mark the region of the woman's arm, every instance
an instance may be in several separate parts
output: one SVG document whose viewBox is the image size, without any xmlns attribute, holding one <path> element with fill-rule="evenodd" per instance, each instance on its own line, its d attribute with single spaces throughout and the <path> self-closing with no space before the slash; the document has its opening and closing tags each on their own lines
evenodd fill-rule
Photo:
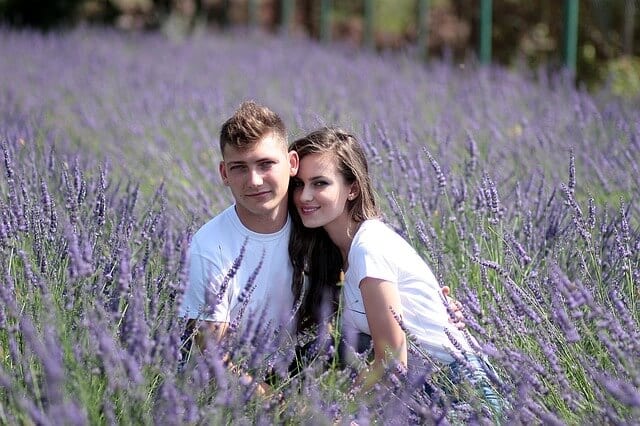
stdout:
<svg viewBox="0 0 640 426">
<path fill-rule="evenodd" d="M 389 361 L 388 354 L 407 367 L 407 346 L 405 334 L 393 314 L 402 315 L 402 309 L 397 284 L 379 279 L 367 277 L 360 282 L 360 289 L 363 299 L 367 319 L 373 342 L 374 352 L 374 371 L 382 373 L 385 361 Z"/>
</svg>

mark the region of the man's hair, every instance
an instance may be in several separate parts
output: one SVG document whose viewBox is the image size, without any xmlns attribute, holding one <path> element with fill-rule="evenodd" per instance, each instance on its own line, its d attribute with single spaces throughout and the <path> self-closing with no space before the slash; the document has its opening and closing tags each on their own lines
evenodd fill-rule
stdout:
<svg viewBox="0 0 640 426">
<path fill-rule="evenodd" d="M 228 145 L 240 150 L 249 148 L 268 134 L 272 134 L 276 138 L 282 141 L 284 147 L 286 148 L 287 135 L 284 123 L 280 116 L 268 108 L 251 101 L 244 101 L 234 113 L 222 126 L 220 133 L 220 150 L 224 156 L 224 148 Z"/>
</svg>

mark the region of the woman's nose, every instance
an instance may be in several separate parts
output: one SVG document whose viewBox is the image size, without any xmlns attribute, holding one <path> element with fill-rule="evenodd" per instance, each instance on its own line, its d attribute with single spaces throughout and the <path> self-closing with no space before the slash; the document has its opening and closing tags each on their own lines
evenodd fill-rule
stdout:
<svg viewBox="0 0 640 426">
<path fill-rule="evenodd" d="M 308 185 L 306 185 L 301 188 L 300 189 L 300 200 L 306 202 L 313 200 L 313 193 Z"/>
</svg>

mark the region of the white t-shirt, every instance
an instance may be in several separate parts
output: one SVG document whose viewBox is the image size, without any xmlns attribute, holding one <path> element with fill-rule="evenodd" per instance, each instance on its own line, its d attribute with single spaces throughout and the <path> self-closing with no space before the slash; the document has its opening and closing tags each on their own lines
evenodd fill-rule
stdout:
<svg viewBox="0 0 640 426">
<path fill-rule="evenodd" d="M 180 309 L 180 315 L 187 318 L 230 323 L 236 320 L 241 310 L 242 302 L 238 299 L 249 283 L 253 282 L 255 288 L 248 299 L 248 303 L 240 320 L 239 326 L 241 330 L 250 320 L 254 326 L 277 328 L 283 325 L 290 329 L 293 304 L 293 295 L 291 289 L 292 267 L 288 254 L 288 246 L 291 224 L 289 216 L 284 227 L 276 233 L 262 234 L 251 231 L 242 224 L 235 210 L 235 206 L 231 206 L 202 226 L 192 238 L 189 253 L 190 263 L 189 280 Z M 236 273 L 230 280 L 227 287 L 218 304 L 210 308 L 205 308 L 206 300 L 216 300 L 221 284 L 240 254 L 246 240 L 245 252 Z M 212 292 L 208 296 L 204 296 L 208 289 Z M 257 269 L 262 259 L 261 267 Z"/>
<path fill-rule="evenodd" d="M 382 222 L 374 219 L 363 222 L 354 237 L 348 256 L 348 269 L 345 274 L 345 281 L 343 291 L 343 325 L 346 335 L 355 332 L 370 334 L 359 283 L 367 277 L 385 280 L 393 283 L 397 283 L 402 310 L 401 314 L 404 325 L 411 334 L 416 337 L 422 348 L 435 358 L 446 363 L 454 361 L 449 351 L 458 352 L 443 330 L 447 329 L 466 351 L 472 351 L 462 332 L 449 323 L 449 317 L 442 299 L 440 286 L 429 267 L 411 246 L 403 238 Z"/>
</svg>

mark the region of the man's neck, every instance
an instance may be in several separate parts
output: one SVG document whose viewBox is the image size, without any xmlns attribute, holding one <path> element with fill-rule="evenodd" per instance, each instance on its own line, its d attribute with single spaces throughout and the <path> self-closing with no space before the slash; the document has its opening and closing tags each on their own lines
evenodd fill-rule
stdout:
<svg viewBox="0 0 640 426">
<path fill-rule="evenodd" d="M 240 210 L 236 205 L 236 212 L 241 223 L 248 229 L 259 234 L 272 234 L 278 232 L 285 226 L 288 216 L 286 207 L 278 209 L 271 214 L 259 215 L 252 214 L 245 210 Z"/>
</svg>

